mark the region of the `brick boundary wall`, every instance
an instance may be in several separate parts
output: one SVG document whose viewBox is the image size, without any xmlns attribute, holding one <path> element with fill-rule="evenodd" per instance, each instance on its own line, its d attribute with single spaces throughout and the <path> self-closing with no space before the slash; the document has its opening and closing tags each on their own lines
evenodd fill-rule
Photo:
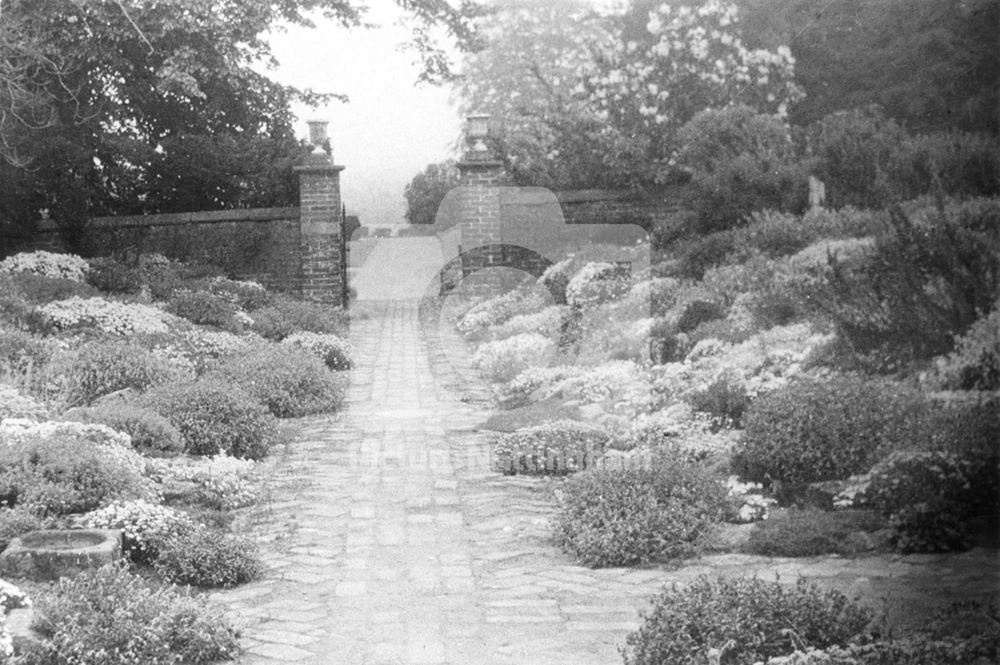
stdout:
<svg viewBox="0 0 1000 665">
<path fill-rule="evenodd" d="M 98 217 L 89 220 L 88 241 L 97 256 L 117 254 L 160 253 L 171 258 L 210 263 L 239 278 L 257 280 L 269 288 L 299 294 L 301 290 L 300 208 L 296 207 L 283 207 L 143 215 Z M 37 224 L 36 233 L 24 251 L 39 249 L 57 252 L 67 251 L 55 223 L 50 220 L 42 220 Z"/>
</svg>

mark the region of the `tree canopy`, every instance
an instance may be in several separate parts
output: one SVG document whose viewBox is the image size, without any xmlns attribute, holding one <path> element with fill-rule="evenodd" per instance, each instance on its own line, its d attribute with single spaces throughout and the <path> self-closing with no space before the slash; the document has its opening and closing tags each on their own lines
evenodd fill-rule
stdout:
<svg viewBox="0 0 1000 665">
<path fill-rule="evenodd" d="M 296 190 L 290 167 L 304 150 L 293 134 L 292 102 L 319 103 L 336 97 L 281 85 L 260 74 L 258 65 L 274 63 L 266 38 L 268 31 L 286 25 L 312 25 L 310 17 L 323 16 L 350 28 L 364 26 L 364 8 L 345 0 L 0 0 L 0 172 L 4 185 L 0 198 L 7 224 L 28 223 L 38 209 L 46 209 L 65 228 L 79 230 L 91 215 L 294 204 Z M 414 22 L 415 47 L 425 56 L 424 78 L 441 78 L 451 74 L 443 52 L 428 36 L 435 26 L 445 29 L 461 45 L 472 44 L 471 3 L 455 8 L 444 0 L 396 0 Z"/>
</svg>

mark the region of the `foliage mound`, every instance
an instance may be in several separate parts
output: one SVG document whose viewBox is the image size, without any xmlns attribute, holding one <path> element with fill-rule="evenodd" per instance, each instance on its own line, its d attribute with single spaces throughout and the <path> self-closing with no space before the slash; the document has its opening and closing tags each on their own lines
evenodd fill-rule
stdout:
<svg viewBox="0 0 1000 665">
<path fill-rule="evenodd" d="M 277 417 L 297 417 L 312 414 L 337 411 L 343 401 L 345 389 L 343 378 L 331 373 L 320 359 L 310 351 L 291 345 L 277 345 L 261 346 L 223 360 L 210 377 L 219 377 L 223 380 L 241 388 L 264 405 Z"/>
<path fill-rule="evenodd" d="M 134 447 L 148 454 L 169 454 L 183 451 L 183 439 L 180 431 L 165 418 L 152 410 L 128 403 L 116 403 L 72 409 L 65 414 L 63 418 L 88 423 L 101 423 L 129 435 Z"/>
<path fill-rule="evenodd" d="M 666 453 L 655 460 L 649 469 L 589 470 L 572 476 L 563 487 L 564 495 L 555 523 L 555 540 L 560 547 L 584 564 L 593 567 L 628 565 L 680 558 L 693 554 L 724 511 L 726 492 L 724 486 L 705 468 Z"/>
<path fill-rule="evenodd" d="M 87 343 L 73 355 L 66 370 L 69 394 L 67 398 L 70 405 L 88 404 L 100 396 L 127 388 L 142 391 L 176 378 L 176 372 L 169 363 L 138 344 L 127 341 L 107 341 Z"/>
<path fill-rule="evenodd" d="M 714 660 L 713 655 L 729 665 L 747 665 L 790 654 L 802 645 L 820 648 L 847 644 L 864 630 L 872 618 L 869 611 L 852 603 L 841 593 L 834 591 L 825 592 L 801 579 L 792 587 L 755 578 L 719 579 L 713 581 L 703 575 L 684 588 L 666 588 L 654 602 L 653 610 L 646 615 L 642 626 L 627 638 L 624 661 L 628 665 L 697 665 Z"/>
<path fill-rule="evenodd" d="M 745 429 L 733 456 L 733 471 L 744 478 L 767 484 L 779 483 L 789 489 L 812 482 L 843 478 L 867 471 L 879 455 L 911 440 L 909 435 L 915 431 L 913 417 L 922 401 L 915 392 L 896 385 L 848 376 L 835 376 L 819 379 L 802 379 L 754 400 L 745 415 Z"/>
<path fill-rule="evenodd" d="M 20 506 L 44 514 L 58 515 L 92 510 L 118 498 L 139 498 L 153 496 L 153 485 L 134 465 L 133 460 L 119 454 L 110 446 L 97 445 L 63 433 L 45 437 L 30 436 L 0 445 L 0 502 L 8 506 Z"/>
<path fill-rule="evenodd" d="M 179 383 L 160 387 L 146 394 L 140 404 L 161 414 L 179 430 L 183 438 L 185 452 L 197 455 L 213 455 L 223 451 L 235 457 L 258 459 L 264 457 L 277 436 L 277 421 L 261 403 L 237 386 L 209 377 L 187 384 Z"/>
<path fill-rule="evenodd" d="M 85 571 L 74 577 L 62 579 L 35 599 L 38 610 L 36 627 L 44 638 L 31 646 L 22 661 L 27 665 L 173 665 L 180 662 L 197 665 L 234 657 L 238 652 L 237 633 L 227 618 L 205 600 L 190 596 L 168 586 L 154 588 L 122 567 L 107 566 L 95 571 Z"/>
<path fill-rule="evenodd" d="M 858 537 L 857 533 L 874 531 L 884 526 L 885 522 L 873 512 L 852 510 L 824 511 L 810 508 L 804 509 L 790 508 L 772 514 L 765 520 L 756 523 L 745 546 L 747 552 L 764 556 L 785 557 L 808 557 L 826 554 L 851 555 L 865 550 L 868 546 L 863 537 Z"/>
<path fill-rule="evenodd" d="M 153 562 L 154 569 L 168 582 L 201 587 L 228 587 L 248 582 L 257 578 L 264 568 L 255 542 L 246 537 L 225 535 L 202 528 L 174 534 L 158 542 L 157 555 Z"/>
<path fill-rule="evenodd" d="M 251 330 L 268 339 L 279 341 L 296 332 L 311 332 L 315 333 L 343 335 L 347 327 L 347 314 L 340 308 L 313 303 L 282 296 L 274 296 L 268 305 L 262 307 L 253 312 Z"/>
<path fill-rule="evenodd" d="M 561 475 L 585 469 L 602 453 L 610 436 L 601 428 L 570 420 L 560 420 L 554 422 L 519 429 L 501 436 L 493 448 L 493 462 L 496 469 L 506 474 L 528 474 Z"/>
</svg>

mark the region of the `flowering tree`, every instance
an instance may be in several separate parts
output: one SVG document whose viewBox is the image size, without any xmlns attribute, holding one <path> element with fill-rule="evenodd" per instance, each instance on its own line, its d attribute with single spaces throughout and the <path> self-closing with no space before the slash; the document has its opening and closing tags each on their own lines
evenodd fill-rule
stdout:
<svg viewBox="0 0 1000 665">
<path fill-rule="evenodd" d="M 649 164 L 651 180 L 662 181 L 671 173 L 676 153 L 684 147 L 677 144 L 677 130 L 703 109 L 724 107 L 736 103 L 764 112 L 785 116 L 789 106 L 805 96 L 794 80 L 794 59 L 788 47 L 780 46 L 774 50 L 745 48 L 740 37 L 737 7 L 721 0 L 709 0 L 697 6 L 662 4 L 649 11 L 644 36 L 627 39 L 624 22 L 619 28 L 620 39 L 596 58 L 593 65 L 584 71 L 574 93 L 596 109 L 597 114 L 624 135 L 634 138 L 636 149 Z"/>
</svg>

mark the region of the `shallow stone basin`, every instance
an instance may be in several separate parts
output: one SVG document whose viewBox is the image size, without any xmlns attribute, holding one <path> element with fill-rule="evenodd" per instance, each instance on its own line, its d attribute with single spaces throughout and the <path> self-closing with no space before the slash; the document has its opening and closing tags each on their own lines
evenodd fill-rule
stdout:
<svg viewBox="0 0 1000 665">
<path fill-rule="evenodd" d="M 118 561 L 122 555 L 122 538 L 120 530 L 88 529 L 72 529 L 68 530 L 45 530 L 33 531 L 11 541 L 7 548 L 0 556 L 0 576 L 46 581 L 76 574 L 85 569 L 96 568 Z"/>
</svg>

